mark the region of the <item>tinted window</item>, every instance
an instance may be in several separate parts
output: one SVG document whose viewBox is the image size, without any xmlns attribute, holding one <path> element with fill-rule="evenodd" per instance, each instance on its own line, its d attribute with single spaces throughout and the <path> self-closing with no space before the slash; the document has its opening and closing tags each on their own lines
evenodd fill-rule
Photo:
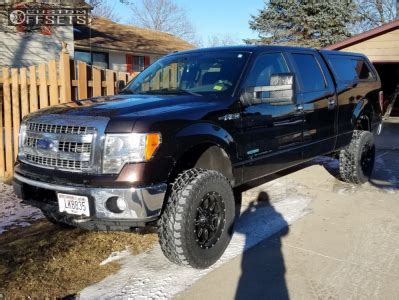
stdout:
<svg viewBox="0 0 399 300">
<path fill-rule="evenodd" d="M 364 80 L 373 79 L 373 74 L 370 69 L 365 60 L 360 58 L 340 56 L 329 56 L 328 60 L 332 68 L 334 73 L 338 80 L 343 81 L 349 81 Z"/>
<path fill-rule="evenodd" d="M 246 85 L 249 87 L 262 86 L 270 86 L 270 81 L 271 75 L 275 74 L 286 73 L 288 72 L 288 68 L 284 59 L 281 53 L 271 53 L 269 54 L 265 54 L 259 57 L 256 61 L 251 71 Z"/>
<path fill-rule="evenodd" d="M 249 56 L 249 53 L 233 52 L 212 52 L 210 53 L 195 53 L 171 55 L 160 59 L 142 72 L 124 89 L 123 93 L 144 94 L 185 95 L 194 95 L 198 96 L 205 95 L 218 96 L 223 95 L 231 95 L 235 87 Z"/>
<path fill-rule="evenodd" d="M 302 92 L 312 92 L 321 91 L 325 89 L 325 82 L 323 74 L 318 63 L 316 59 L 313 55 L 309 54 L 305 54 L 294 53 L 292 56 L 297 68 L 297 73 L 299 74 L 302 85 Z"/>
</svg>

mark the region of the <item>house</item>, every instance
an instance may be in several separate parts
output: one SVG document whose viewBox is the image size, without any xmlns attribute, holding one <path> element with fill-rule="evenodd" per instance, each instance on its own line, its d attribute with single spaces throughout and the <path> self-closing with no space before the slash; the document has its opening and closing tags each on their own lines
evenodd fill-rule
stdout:
<svg viewBox="0 0 399 300">
<path fill-rule="evenodd" d="M 105 18 L 94 18 L 89 26 L 74 26 L 74 56 L 75 60 L 81 60 L 102 67 L 119 71 L 134 72 L 139 72 L 163 55 L 176 51 L 185 50 L 193 48 L 191 44 L 179 38 L 168 33 L 140 28 L 134 26 L 119 24 Z"/>
<path fill-rule="evenodd" d="M 335 44 L 329 46 L 324 49 L 361 53 L 364 54 L 369 58 L 376 68 L 381 79 L 385 99 L 390 100 L 396 100 L 394 107 L 393 114 L 398 116 L 399 112 L 399 100 L 396 99 L 396 93 L 399 93 L 399 20 L 395 20 L 393 21 L 368 31 L 351 37 Z"/>
<path fill-rule="evenodd" d="M 72 58 L 81 60 L 94 65 L 119 71 L 138 72 L 143 70 L 147 66 L 160 57 L 171 52 L 193 48 L 193 46 L 179 38 L 170 34 L 116 23 L 104 18 L 91 18 L 88 24 L 61 26 L 37 26 L 32 30 L 23 24 L 18 26 L 9 26 L 7 15 L 1 14 L 0 19 L 0 67 L 26 67 L 47 62 L 52 59 L 58 59 L 61 51 L 65 45 Z M 0 9 L 6 10 L 11 7 L 15 9 L 25 9 L 32 6 L 48 5 L 52 0 L 35 1 L 31 0 L 22 4 L 0 5 Z M 62 1 L 64 6 L 69 3 L 71 7 L 82 7 L 91 10 L 83 0 Z"/>
<path fill-rule="evenodd" d="M 0 67 L 25 67 L 47 62 L 52 59 L 58 59 L 59 54 L 63 47 L 63 44 L 67 46 L 68 52 L 73 53 L 73 26 L 50 26 L 28 25 L 26 16 L 29 10 L 33 11 L 46 9 L 50 7 L 59 7 L 61 2 L 58 0 L 29 0 L 23 1 L 7 0 L 0 3 Z M 90 12 L 91 6 L 87 5 L 84 0 L 63 0 L 62 7 L 66 9 L 84 9 Z M 11 16 L 13 12 L 21 13 L 24 18 L 24 22 L 15 24 L 11 22 Z"/>
</svg>

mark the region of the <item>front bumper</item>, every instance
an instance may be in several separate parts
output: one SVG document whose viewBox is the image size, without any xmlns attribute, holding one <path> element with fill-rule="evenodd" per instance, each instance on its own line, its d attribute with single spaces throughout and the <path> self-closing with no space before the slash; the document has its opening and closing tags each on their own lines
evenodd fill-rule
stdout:
<svg viewBox="0 0 399 300">
<path fill-rule="evenodd" d="M 65 216 L 78 227 L 84 227 L 85 223 L 91 223 L 96 222 L 99 224 L 112 225 L 116 224 L 121 227 L 133 227 L 142 226 L 149 222 L 156 220 L 161 212 L 167 187 L 167 184 L 163 184 L 153 185 L 141 188 L 110 188 L 90 187 L 71 185 L 59 185 L 31 179 L 15 173 L 13 183 L 14 189 L 17 196 L 26 202 L 42 209 L 58 209 L 57 193 L 63 193 L 88 197 L 90 209 L 90 217 L 70 215 L 63 213 L 58 213 Z M 107 209 L 106 201 L 113 197 L 119 197 L 125 200 L 127 207 L 122 213 L 115 213 Z"/>
</svg>

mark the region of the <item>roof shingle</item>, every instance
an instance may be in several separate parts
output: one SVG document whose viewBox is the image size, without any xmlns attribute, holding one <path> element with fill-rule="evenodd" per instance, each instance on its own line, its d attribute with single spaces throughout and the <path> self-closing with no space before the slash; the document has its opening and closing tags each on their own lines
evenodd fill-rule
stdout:
<svg viewBox="0 0 399 300">
<path fill-rule="evenodd" d="M 74 31 L 74 44 L 78 47 L 91 47 L 128 52 L 141 52 L 157 54 L 164 54 L 176 51 L 192 49 L 193 45 L 175 36 L 168 33 L 126 25 L 116 23 L 108 19 L 100 17 L 97 17 L 92 20 L 91 26 L 75 26 Z"/>
</svg>

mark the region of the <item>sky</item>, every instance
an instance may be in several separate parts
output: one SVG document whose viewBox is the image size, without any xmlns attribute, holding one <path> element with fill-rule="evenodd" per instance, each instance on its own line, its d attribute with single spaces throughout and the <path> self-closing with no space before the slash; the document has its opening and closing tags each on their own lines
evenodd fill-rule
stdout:
<svg viewBox="0 0 399 300">
<path fill-rule="evenodd" d="M 219 35 L 230 35 L 236 40 L 240 41 L 246 38 L 256 38 L 258 34 L 250 29 L 248 23 L 251 18 L 251 14 L 258 15 L 258 10 L 264 8 L 264 0 L 175 0 L 175 2 L 186 10 L 188 16 L 195 28 L 200 38 L 206 42 L 210 36 Z M 131 10 L 127 7 L 114 0 L 108 0 L 108 4 L 114 8 L 114 12 L 121 16 L 120 23 L 132 23 L 128 21 L 133 17 Z M 132 0 L 136 2 L 141 0 Z"/>
</svg>

